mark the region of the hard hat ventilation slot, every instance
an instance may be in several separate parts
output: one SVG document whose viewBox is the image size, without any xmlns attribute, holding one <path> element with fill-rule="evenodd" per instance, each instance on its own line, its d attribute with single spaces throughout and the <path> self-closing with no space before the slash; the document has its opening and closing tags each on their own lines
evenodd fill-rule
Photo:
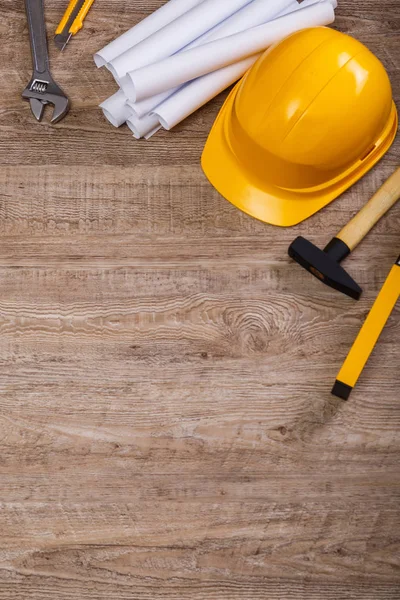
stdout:
<svg viewBox="0 0 400 600">
<path fill-rule="evenodd" d="M 374 145 L 361 157 L 360 162 L 362 162 L 375 150 L 376 146 L 377 145 Z"/>
</svg>

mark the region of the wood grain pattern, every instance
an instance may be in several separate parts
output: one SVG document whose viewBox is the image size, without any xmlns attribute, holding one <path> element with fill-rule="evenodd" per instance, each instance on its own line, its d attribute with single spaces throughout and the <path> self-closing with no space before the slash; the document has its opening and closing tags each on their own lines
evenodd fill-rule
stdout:
<svg viewBox="0 0 400 600">
<path fill-rule="evenodd" d="M 160 133 L 149 142 L 135 142 L 127 128 L 114 129 L 106 123 L 96 105 L 115 90 L 110 74 L 93 66 L 92 53 L 163 3 L 159 0 L 96 0 L 82 31 L 61 55 L 50 45 L 53 74 L 74 101 L 70 115 L 56 127 L 36 123 L 19 96 L 30 75 L 30 55 L 23 1 L 0 0 L 1 73 L 0 109 L 0 600 L 400 600 L 400 429 L 399 310 L 397 306 L 350 402 L 344 404 L 329 394 L 333 381 L 400 248 L 400 205 L 387 214 L 345 264 L 366 292 L 359 304 L 324 287 L 289 261 L 286 248 L 298 233 L 322 246 L 356 213 L 400 163 L 400 141 L 371 173 L 321 213 L 293 229 L 275 229 L 245 216 L 220 197 L 207 182 L 198 163 L 202 148 L 225 93 L 169 133 Z M 390 73 L 395 101 L 400 102 L 400 10 L 397 0 L 340 0 L 336 27 L 361 39 L 381 58 Z M 49 34 L 53 32 L 65 8 L 65 0 L 45 0 Z"/>
</svg>

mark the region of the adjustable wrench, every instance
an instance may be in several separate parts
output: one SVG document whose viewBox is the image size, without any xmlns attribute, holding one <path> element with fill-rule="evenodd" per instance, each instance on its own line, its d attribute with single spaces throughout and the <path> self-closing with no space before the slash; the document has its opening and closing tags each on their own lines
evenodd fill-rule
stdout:
<svg viewBox="0 0 400 600">
<path fill-rule="evenodd" d="M 46 104 L 52 104 L 54 107 L 51 123 L 56 123 L 62 119 L 68 112 L 69 108 L 69 99 L 53 79 L 50 72 L 47 42 L 45 24 L 43 0 L 25 0 L 25 5 L 28 23 L 33 65 L 33 72 L 31 80 L 23 92 L 22 97 L 30 102 L 31 111 L 37 120 L 41 122 Z"/>
</svg>

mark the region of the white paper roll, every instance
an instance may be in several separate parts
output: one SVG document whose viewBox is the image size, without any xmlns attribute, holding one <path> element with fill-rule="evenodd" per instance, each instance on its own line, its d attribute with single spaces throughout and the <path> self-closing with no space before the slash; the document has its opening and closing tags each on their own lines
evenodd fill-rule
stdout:
<svg viewBox="0 0 400 600">
<path fill-rule="evenodd" d="M 128 96 L 134 101 L 140 101 L 148 97 L 155 95 L 223 67 L 234 63 L 263 50 L 292 33 L 299 30 L 310 27 L 331 24 L 334 20 L 334 10 L 331 3 L 327 1 L 313 5 L 254 28 L 201 46 L 175 55 L 141 69 L 132 72 L 128 74 L 131 83 Z"/>
<path fill-rule="evenodd" d="M 143 138 L 148 139 L 158 131 L 161 127 L 158 117 L 155 115 L 147 115 L 140 119 L 133 115 L 132 115 L 127 119 L 126 123 L 132 132 L 135 138 L 138 139 Z"/>
<path fill-rule="evenodd" d="M 204 0 L 200 4 L 169 24 L 108 63 L 107 65 L 119 84 L 128 71 L 137 69 L 166 57 L 170 56 L 178 51 L 247 4 L 252 0 Z"/>
<path fill-rule="evenodd" d="M 111 124 L 116 127 L 120 127 L 131 116 L 133 111 L 126 103 L 126 97 L 122 91 L 123 90 L 118 90 L 115 94 L 105 100 L 100 106 L 104 114 L 104 115 Z"/>
<path fill-rule="evenodd" d="M 179 91 L 155 109 L 153 113 L 165 129 L 170 130 L 179 123 L 244 75 L 247 71 L 261 55 L 260 53 L 217 71 L 210 73 L 199 78 L 187 85 L 182 87 Z"/>
<path fill-rule="evenodd" d="M 226 34 L 227 27 L 230 21 L 233 27 L 245 25 L 243 29 L 241 28 L 237 31 L 242 31 L 251 26 L 250 23 L 255 26 L 261 24 L 273 14 L 274 14 L 273 7 L 276 8 L 276 4 L 262 0 L 254 0 L 251 4 L 246 6 L 213 30 L 213 32 L 209 32 L 188 46 L 183 51 L 202 44 L 213 39 L 219 39 L 218 33 L 222 32 L 222 36 L 237 32 L 234 30 Z M 179 90 L 181 86 L 166 91 L 138 102 L 128 99 L 127 102 L 137 117 L 142 117 L 154 110 Z M 294 12 L 306 7 L 323 2 L 324 0 L 304 0 L 301 4 L 295 0 L 290 0 L 290 3 L 283 11 L 276 15 L 278 17 Z M 225 74 L 221 68 L 213 79 L 216 89 L 214 96 L 222 91 L 217 78 L 221 77 L 221 82 L 225 82 Z M 257 13 L 257 20 L 252 21 L 246 19 L 254 14 L 254 8 L 258 5 L 259 9 Z M 333 7 L 337 7 L 337 0 L 329 0 Z M 235 78 L 226 85 L 228 86 L 235 82 Z M 195 81 L 186 85 L 195 85 Z M 184 93 L 187 94 L 188 90 Z"/>
<path fill-rule="evenodd" d="M 234 14 L 215 30 L 204 36 L 202 43 L 206 43 L 235 34 L 268 22 L 274 19 L 283 11 L 287 10 L 291 11 L 290 7 L 293 3 L 293 0 L 254 0 Z"/>
<path fill-rule="evenodd" d="M 170 0 L 160 8 L 154 12 L 130 29 L 110 43 L 94 55 L 94 61 L 98 67 L 103 66 L 121 54 L 167 25 L 202 2 L 204 0 Z"/>
</svg>

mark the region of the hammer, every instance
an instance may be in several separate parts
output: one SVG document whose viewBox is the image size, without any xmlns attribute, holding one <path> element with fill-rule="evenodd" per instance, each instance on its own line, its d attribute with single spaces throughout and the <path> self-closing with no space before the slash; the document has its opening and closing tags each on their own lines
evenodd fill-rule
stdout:
<svg viewBox="0 0 400 600">
<path fill-rule="evenodd" d="M 305 238 L 300 236 L 291 244 L 288 251 L 290 257 L 324 283 L 329 286 L 357 300 L 361 297 L 362 290 L 358 285 L 340 264 L 359 244 L 379 221 L 397 201 L 400 197 L 400 167 L 392 175 L 353 219 L 330 241 L 323 251 Z"/>
</svg>

